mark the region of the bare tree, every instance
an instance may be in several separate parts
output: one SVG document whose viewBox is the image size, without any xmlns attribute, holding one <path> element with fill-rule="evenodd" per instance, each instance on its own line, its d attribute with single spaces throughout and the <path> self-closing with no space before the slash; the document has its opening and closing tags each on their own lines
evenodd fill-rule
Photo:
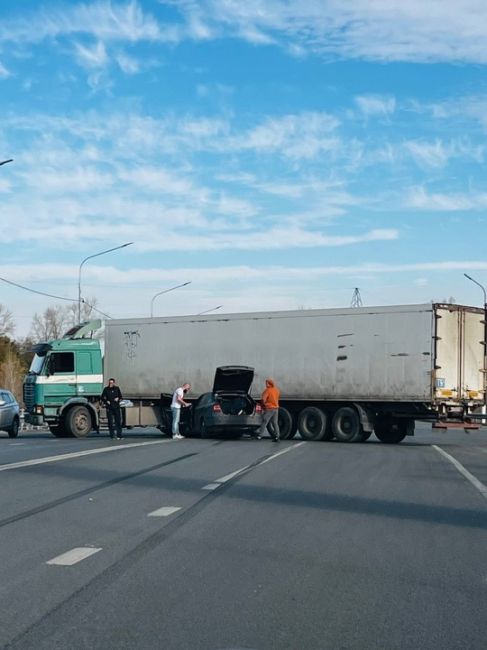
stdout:
<svg viewBox="0 0 487 650">
<path fill-rule="evenodd" d="M 14 333 L 15 325 L 12 314 L 4 305 L 0 304 L 0 336 L 6 336 Z"/>
<path fill-rule="evenodd" d="M 69 314 L 67 308 L 56 304 L 55 306 L 49 307 L 41 314 L 36 313 L 33 318 L 31 328 L 31 338 L 37 342 L 61 338 L 62 336 L 69 327 Z"/>
<path fill-rule="evenodd" d="M 22 402 L 22 393 L 23 377 L 26 370 L 13 345 L 10 345 L 7 351 L 4 359 L 0 366 L 0 385 L 13 393 L 18 401 Z"/>
<path fill-rule="evenodd" d="M 94 316 L 94 310 L 98 305 L 98 301 L 96 297 L 92 296 L 93 297 L 87 297 L 81 305 L 81 322 L 87 321 Z M 78 324 L 78 303 L 73 303 L 67 307 L 68 319 L 68 323 L 69 327 L 73 327 Z"/>
</svg>

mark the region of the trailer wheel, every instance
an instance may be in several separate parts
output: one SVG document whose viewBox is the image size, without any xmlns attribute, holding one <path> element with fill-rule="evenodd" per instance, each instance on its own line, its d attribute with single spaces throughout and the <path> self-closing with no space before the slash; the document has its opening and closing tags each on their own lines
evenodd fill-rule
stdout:
<svg viewBox="0 0 487 650">
<path fill-rule="evenodd" d="M 281 440 L 288 440 L 293 438 L 296 433 L 296 430 L 294 420 L 289 410 L 283 407 L 279 407 L 278 420 L 280 435 Z"/>
<path fill-rule="evenodd" d="M 316 441 L 323 440 L 327 431 L 327 423 L 328 421 L 326 413 L 317 407 L 305 407 L 300 413 L 298 419 L 298 431 L 303 439 L 309 441 Z"/>
<path fill-rule="evenodd" d="M 72 436 L 80 438 L 86 437 L 92 431 L 93 425 L 91 415 L 88 409 L 81 404 L 70 409 L 66 415 L 65 420 L 66 431 Z"/>
<path fill-rule="evenodd" d="M 19 418 L 16 416 L 14 419 L 12 424 L 9 430 L 8 429 L 8 434 L 9 438 L 15 438 L 18 436 L 19 428 Z"/>
<path fill-rule="evenodd" d="M 363 430 L 359 415 L 353 407 L 341 407 L 334 414 L 332 422 L 332 431 L 335 438 L 341 442 L 360 442 L 363 438 Z"/>
<path fill-rule="evenodd" d="M 414 430 L 414 420 L 402 420 L 384 419 L 376 423 L 374 431 L 376 436 L 382 443 L 389 444 L 399 444 L 408 434 L 411 435 L 411 430 Z"/>
</svg>

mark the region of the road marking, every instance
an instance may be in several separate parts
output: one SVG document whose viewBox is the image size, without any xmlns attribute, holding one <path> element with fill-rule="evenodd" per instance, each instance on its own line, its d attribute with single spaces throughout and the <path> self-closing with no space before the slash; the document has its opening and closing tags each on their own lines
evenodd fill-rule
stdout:
<svg viewBox="0 0 487 650">
<path fill-rule="evenodd" d="M 26 443 L 21 442 L 17 442 L 15 443 L 10 443 L 9 446 L 22 446 L 26 444 Z"/>
<path fill-rule="evenodd" d="M 278 452 L 254 466 L 248 465 L 236 470 L 235 471 L 215 480 L 215 483 L 210 484 L 211 486 L 215 485 L 220 485 L 232 479 L 245 471 L 250 468 L 257 467 L 270 461 L 285 453 L 287 453 L 300 446 L 306 443 L 303 441 Z M 202 489 L 215 489 L 217 488 L 205 486 L 206 487 Z"/>
<path fill-rule="evenodd" d="M 166 506 L 158 509 L 148 514 L 147 516 L 152 517 L 166 517 L 171 515 L 180 510 L 181 510 L 181 507 L 174 507 Z"/>
<path fill-rule="evenodd" d="M 450 461 L 463 476 L 481 493 L 483 497 L 487 499 L 487 486 L 486 486 L 472 474 L 458 461 L 452 456 L 436 445 L 432 445 L 433 448 Z"/>
<path fill-rule="evenodd" d="M 250 467 L 250 465 L 241 468 L 227 475 L 216 480 L 215 482 L 219 484 L 224 483 L 230 480 L 236 476 Z"/>
<path fill-rule="evenodd" d="M 264 464 L 271 461 L 280 456 L 284 454 L 294 450 L 303 445 L 307 442 L 306 441 L 302 441 L 302 442 L 295 444 L 280 451 L 274 454 L 268 458 L 264 460 L 259 464 Z"/>
<path fill-rule="evenodd" d="M 46 562 L 47 565 L 71 566 L 81 561 L 102 550 L 102 548 L 86 547 L 76 547 Z"/>
<path fill-rule="evenodd" d="M 208 484 L 201 488 L 203 490 L 207 490 L 209 491 L 214 490 L 220 487 L 221 487 L 221 483 L 215 483 L 217 482 Z"/>
<path fill-rule="evenodd" d="M 0 466 L 0 472 L 12 469 L 27 467 L 48 463 L 58 462 L 75 458 L 103 453 L 151 445 L 167 443 L 170 440 L 158 440 L 160 441 L 155 441 L 139 443 L 134 443 L 87 450 L 79 452 L 74 452 L 53 456 L 34 459 L 1 465 Z"/>
</svg>

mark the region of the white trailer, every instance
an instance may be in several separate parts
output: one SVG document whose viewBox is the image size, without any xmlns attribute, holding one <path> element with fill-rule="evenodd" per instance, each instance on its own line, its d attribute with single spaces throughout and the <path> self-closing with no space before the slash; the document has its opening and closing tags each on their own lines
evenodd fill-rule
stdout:
<svg viewBox="0 0 487 650">
<path fill-rule="evenodd" d="M 105 324 L 105 377 L 115 376 L 136 407 L 127 411 L 127 424 L 148 425 L 160 422 L 160 396 L 187 381 L 191 382 L 193 398 L 211 390 L 215 369 L 224 365 L 242 365 L 255 367 L 254 395 L 260 394 L 266 377 L 273 376 L 281 390 L 281 421 L 284 437 L 290 438 L 298 431 L 307 440 L 337 439 L 343 441 L 363 441 L 374 431 L 383 442 L 398 442 L 414 432 L 414 420 L 429 420 L 436 426 L 473 427 L 470 416 L 486 402 L 485 315 L 482 309 L 451 304 L 429 304 L 338 309 L 261 312 L 216 315 L 108 320 Z"/>
</svg>

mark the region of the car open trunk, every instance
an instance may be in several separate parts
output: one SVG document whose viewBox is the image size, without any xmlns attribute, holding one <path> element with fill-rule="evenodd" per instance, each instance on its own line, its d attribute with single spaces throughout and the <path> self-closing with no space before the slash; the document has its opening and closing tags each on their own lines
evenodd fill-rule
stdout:
<svg viewBox="0 0 487 650">
<path fill-rule="evenodd" d="M 248 395 L 236 394 L 226 394 L 218 393 L 216 396 L 217 403 L 219 403 L 224 414 L 229 415 L 253 415 L 255 407 L 253 400 Z"/>
</svg>

